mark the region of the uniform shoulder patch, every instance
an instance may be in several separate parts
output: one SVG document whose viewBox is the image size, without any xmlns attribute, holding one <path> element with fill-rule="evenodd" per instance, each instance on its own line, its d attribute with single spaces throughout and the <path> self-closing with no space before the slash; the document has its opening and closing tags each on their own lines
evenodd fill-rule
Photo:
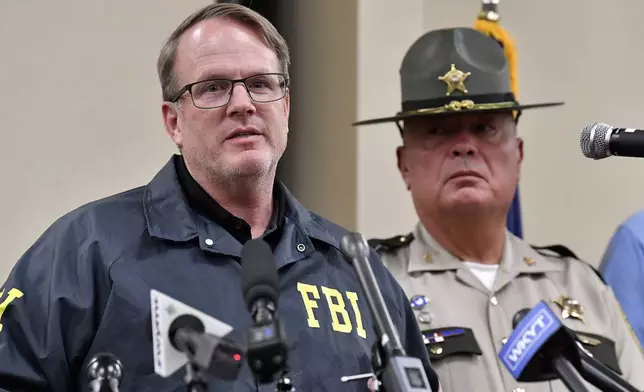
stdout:
<svg viewBox="0 0 644 392">
<path fill-rule="evenodd" d="M 569 248 L 563 245 L 559 244 L 554 244 L 552 245 L 540 246 L 530 245 L 536 252 L 544 256 L 549 257 L 568 258 L 572 258 L 580 261 L 584 263 L 590 267 L 604 284 L 607 284 L 600 271 L 591 264 L 580 258 Z"/>
<path fill-rule="evenodd" d="M 405 235 L 396 235 L 396 236 L 384 239 L 380 239 L 374 238 L 367 241 L 370 246 L 379 252 L 390 252 L 407 245 L 414 239 L 413 232 Z"/>
</svg>

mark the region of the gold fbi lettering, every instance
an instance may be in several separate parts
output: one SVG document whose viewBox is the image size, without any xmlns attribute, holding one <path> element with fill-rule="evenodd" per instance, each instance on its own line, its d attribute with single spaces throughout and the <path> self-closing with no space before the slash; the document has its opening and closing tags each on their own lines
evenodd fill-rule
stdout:
<svg viewBox="0 0 644 392">
<path fill-rule="evenodd" d="M 23 292 L 15 288 L 11 288 L 7 294 L 4 299 L 2 299 L 5 290 L 0 291 L 0 300 L 3 300 L 0 304 L 0 331 L 2 331 L 3 326 L 1 322 L 3 314 L 5 310 L 14 299 L 19 298 L 23 296 Z"/>
<path fill-rule="evenodd" d="M 320 323 L 315 317 L 314 309 L 318 308 L 318 304 L 316 300 L 320 300 L 320 291 L 324 294 L 331 317 L 331 326 L 334 331 L 348 334 L 353 331 L 353 325 L 349 313 L 346 308 L 344 297 L 339 290 L 332 288 L 321 286 L 319 290 L 317 286 L 298 282 L 297 288 L 301 295 L 307 316 L 307 323 L 310 328 L 320 328 Z M 364 328 L 360 310 L 358 306 L 358 295 L 354 292 L 348 291 L 344 294 L 349 301 L 355 317 L 355 330 L 357 335 L 366 339 L 366 332 Z"/>
<path fill-rule="evenodd" d="M 347 297 L 350 301 L 356 318 L 356 331 L 359 336 L 366 339 L 366 332 L 363 326 L 362 322 L 361 313 L 358 306 L 358 298 L 357 293 L 349 291 L 346 292 Z"/>
<path fill-rule="evenodd" d="M 309 298 L 309 295 L 313 295 L 314 299 L 319 299 L 320 295 L 318 290 L 316 286 L 302 283 L 298 282 L 297 288 L 301 295 L 307 314 L 307 320 L 309 328 L 320 328 L 319 322 L 315 318 L 314 314 L 313 309 L 318 307 L 316 301 Z"/>
<path fill-rule="evenodd" d="M 344 301 L 341 293 L 335 289 L 325 287 L 321 287 L 322 291 L 325 295 L 331 316 L 333 330 L 338 332 L 349 333 L 351 332 L 352 328 L 351 322 L 347 310 L 346 312 Z M 339 315 L 342 315 L 343 322 L 340 322 Z"/>
</svg>

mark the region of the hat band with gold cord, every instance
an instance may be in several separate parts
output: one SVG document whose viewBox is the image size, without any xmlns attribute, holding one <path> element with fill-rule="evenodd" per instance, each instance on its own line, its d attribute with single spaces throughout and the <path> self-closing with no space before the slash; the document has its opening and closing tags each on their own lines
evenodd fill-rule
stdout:
<svg viewBox="0 0 644 392">
<path fill-rule="evenodd" d="M 402 102 L 402 110 L 399 114 L 404 115 L 449 113 L 456 112 L 463 110 L 495 110 L 510 109 L 518 105 L 516 101 L 513 93 L 504 93 L 502 94 L 488 94 L 470 95 L 465 99 L 457 99 L 448 96 L 433 99 L 423 100 L 406 101 Z"/>
</svg>

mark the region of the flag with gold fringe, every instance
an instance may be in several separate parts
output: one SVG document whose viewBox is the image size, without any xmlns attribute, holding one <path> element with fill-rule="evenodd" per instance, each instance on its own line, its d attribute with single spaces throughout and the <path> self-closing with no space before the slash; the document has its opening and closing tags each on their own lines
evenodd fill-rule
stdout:
<svg viewBox="0 0 644 392">
<path fill-rule="evenodd" d="M 500 16 L 497 10 L 498 6 L 499 0 L 482 0 L 481 8 L 473 27 L 476 30 L 488 35 L 497 40 L 504 50 L 509 65 L 510 85 L 516 100 L 518 100 L 517 61 L 516 54 L 515 42 L 505 29 L 499 24 Z M 508 213 L 507 220 L 507 226 L 509 231 L 521 239 L 523 235 L 519 187 L 517 186 L 512 204 Z"/>
</svg>

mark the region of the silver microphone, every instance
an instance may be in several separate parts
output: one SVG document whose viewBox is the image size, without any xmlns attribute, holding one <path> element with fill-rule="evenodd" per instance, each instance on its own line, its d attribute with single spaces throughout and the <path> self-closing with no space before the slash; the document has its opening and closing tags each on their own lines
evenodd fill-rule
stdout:
<svg viewBox="0 0 644 392">
<path fill-rule="evenodd" d="M 640 158 L 644 158 L 644 130 L 629 128 L 621 128 L 615 127 L 602 123 L 594 123 L 584 127 L 580 137 L 580 147 L 585 157 L 597 160 L 606 158 L 612 156 L 635 157 Z"/>
<path fill-rule="evenodd" d="M 90 390 L 93 392 L 118 392 L 120 383 L 123 375 L 123 367 L 119 359 L 112 353 L 97 353 L 89 362 L 87 366 L 87 372 L 90 382 Z"/>
</svg>

